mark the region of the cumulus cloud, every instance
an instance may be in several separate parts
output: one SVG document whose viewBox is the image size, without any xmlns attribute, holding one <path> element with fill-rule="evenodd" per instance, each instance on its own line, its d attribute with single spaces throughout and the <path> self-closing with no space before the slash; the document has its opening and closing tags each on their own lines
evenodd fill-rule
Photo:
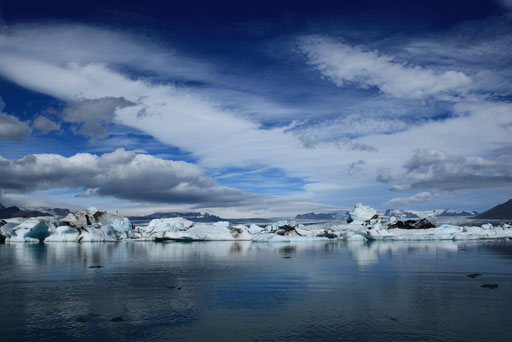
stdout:
<svg viewBox="0 0 512 342">
<path fill-rule="evenodd" d="M 119 149 L 111 153 L 106 153 L 100 156 L 87 153 L 79 153 L 70 157 L 66 157 L 55 154 L 31 154 L 17 160 L 10 160 L 0 157 L 0 188 L 7 190 L 23 192 L 61 188 L 81 189 L 85 191 L 82 196 L 90 196 L 94 195 L 109 196 L 139 202 L 168 203 L 187 203 L 212 207 L 237 206 L 263 201 L 266 197 L 247 193 L 237 189 L 221 186 L 213 179 L 204 175 L 203 170 L 196 165 L 180 161 L 167 161 L 152 156 Z"/>
<path fill-rule="evenodd" d="M 10 140 L 21 141 L 30 134 L 31 130 L 27 123 L 19 120 L 14 116 L 3 113 L 0 112 L 0 140 Z"/>
<path fill-rule="evenodd" d="M 311 108 L 320 104 L 329 109 L 329 119 L 319 118 L 312 128 L 302 127 L 302 132 L 272 125 L 267 126 L 255 120 L 260 116 L 244 115 L 237 106 L 231 106 L 215 92 L 204 92 L 195 88 L 162 81 L 181 69 L 183 58 L 179 61 L 156 45 L 99 29 L 75 29 L 60 25 L 50 29 L 36 25 L 29 30 L 14 29 L 0 36 L 0 74 L 18 85 L 73 103 L 109 98 L 123 99 L 137 104 L 117 109 L 95 118 L 94 123 L 111 121 L 135 128 L 154 137 L 159 141 L 190 153 L 201 165 L 210 169 L 269 167 L 283 170 L 283 174 L 316 184 L 334 184 L 341 188 L 365 186 L 373 181 L 376 170 L 381 167 L 397 167 L 416 147 L 437 148 L 453 155 L 481 155 L 498 142 L 510 141 L 510 106 L 501 104 L 482 105 L 470 104 L 465 109 L 461 103 L 440 108 L 421 105 L 430 101 L 441 102 L 434 95 L 465 90 L 469 78 L 449 66 L 441 71 L 404 64 L 402 60 L 418 61 L 405 58 L 396 59 L 365 49 L 321 38 L 316 45 L 304 39 L 301 46 L 304 53 L 316 67 L 321 68 L 320 60 L 325 61 L 325 72 L 343 84 L 348 82 L 361 87 L 376 87 L 382 91 L 377 102 L 363 110 L 346 110 L 342 116 L 347 118 L 346 113 L 369 113 L 364 119 L 332 119 L 345 103 L 346 98 L 334 103 L 316 97 Z M 195 64 L 186 78 L 202 82 L 219 76 L 203 65 Z M 365 173 L 353 174 L 348 181 L 347 172 L 353 161 L 365 159 Z M 453 116 L 445 120 L 437 119 L 410 125 L 419 114 L 425 117 L 447 112 Z M 150 66 L 158 80 L 124 74 L 123 70 L 143 71 Z M 337 60 L 346 56 L 350 69 L 338 71 Z M 295 112 L 284 106 L 277 111 L 295 119 Z M 408 103 L 401 113 L 386 107 L 396 108 L 395 103 Z M 369 96 L 352 98 L 353 103 L 368 103 Z M 101 136 L 105 132 L 93 123 L 91 131 Z M 77 131 L 87 126 L 84 121 L 74 122 Z M 269 110 L 258 102 L 253 105 L 261 111 Z M 238 93 L 245 103 L 247 91 Z M 322 51 L 311 47 L 325 47 L 333 50 Z M 252 84 L 242 76 L 244 85 Z M 307 143 L 316 149 L 303 148 Z M 84 119 L 77 115 L 73 120 Z M 275 112 L 268 111 L 268 118 Z"/>
<path fill-rule="evenodd" d="M 107 136 L 107 133 L 104 125 L 112 122 L 116 114 L 116 110 L 135 105 L 135 103 L 129 101 L 122 97 L 103 97 L 103 98 L 84 100 L 71 104 L 64 110 L 63 119 L 66 122 L 76 123 L 78 125 L 73 129 L 76 133 L 95 138 L 103 138 Z"/>
<path fill-rule="evenodd" d="M 23 50 L 16 53 L 10 51 L 0 52 L 0 74 L 10 80 L 27 88 L 47 94 L 68 102 L 81 103 L 85 100 L 88 104 L 102 98 L 123 98 L 132 103 L 137 104 L 117 109 L 114 116 L 106 114 L 107 120 L 112 119 L 116 123 L 135 128 L 156 138 L 163 143 L 178 147 L 184 151 L 191 152 L 201 165 L 209 168 L 250 167 L 258 164 L 283 169 L 287 176 L 306 178 L 313 182 L 332 182 L 339 178 L 339 174 L 345 171 L 349 160 L 358 160 L 358 151 L 340 150 L 335 144 L 325 145 L 313 150 L 304 149 L 299 139 L 295 135 L 286 132 L 283 127 L 263 128 L 261 124 L 241 115 L 234 108 L 227 108 L 213 98 L 187 87 L 179 87 L 172 83 L 152 82 L 149 78 L 135 79 L 110 68 L 108 63 L 97 63 L 102 54 L 91 56 L 92 62 L 86 63 L 86 58 L 81 58 L 81 63 L 74 63 L 73 58 L 64 64 L 61 55 L 67 55 L 67 50 L 62 45 L 56 50 L 46 50 L 40 44 L 37 53 L 31 54 Z M 90 125 L 83 121 L 77 130 L 88 128 L 84 133 L 103 133 L 96 121 L 102 116 L 96 118 Z M 68 120 L 85 120 L 79 115 L 72 115 Z M 40 39 L 45 41 L 49 38 L 42 34 Z M 49 58 L 52 54 L 56 55 L 55 61 Z M 53 82 L 46 82 L 50 77 Z M 4 40 L 10 42 L 9 37 Z"/>
<path fill-rule="evenodd" d="M 388 201 L 387 204 L 394 206 L 400 206 L 414 204 L 422 204 L 427 202 L 431 200 L 433 196 L 432 196 L 430 192 L 423 192 L 416 194 L 409 197 L 400 197 L 394 198 Z"/>
<path fill-rule="evenodd" d="M 432 95 L 458 91 L 471 84 L 471 79 L 462 72 L 448 71 L 437 73 L 432 70 L 419 66 L 415 66 L 395 60 L 393 57 L 381 54 L 376 51 L 367 51 L 360 47 L 355 47 L 337 40 L 319 36 L 307 36 L 299 39 L 298 48 L 306 57 L 309 63 L 319 70 L 322 75 L 337 85 L 342 86 L 348 82 L 355 82 L 364 88 L 376 87 L 385 93 L 398 98 L 421 98 Z"/>
<path fill-rule="evenodd" d="M 40 131 L 45 134 L 46 134 L 52 131 L 57 131 L 60 129 L 61 125 L 52 121 L 47 118 L 43 116 L 40 116 L 36 118 L 32 124 L 32 128 Z"/>
<path fill-rule="evenodd" d="M 365 161 L 363 160 L 359 160 L 350 164 L 347 170 L 347 175 L 351 175 L 363 172 L 363 168 L 360 166 L 365 164 Z"/>
<path fill-rule="evenodd" d="M 423 189 L 435 189 L 449 191 L 468 189 L 491 188 L 512 187 L 512 155 L 508 154 L 497 157 L 466 157 L 450 155 L 444 152 L 434 149 L 419 149 L 403 164 L 404 172 L 400 172 L 390 169 L 380 169 L 376 180 L 386 183 L 403 182 L 407 184 L 394 184 L 390 190 Z"/>
</svg>

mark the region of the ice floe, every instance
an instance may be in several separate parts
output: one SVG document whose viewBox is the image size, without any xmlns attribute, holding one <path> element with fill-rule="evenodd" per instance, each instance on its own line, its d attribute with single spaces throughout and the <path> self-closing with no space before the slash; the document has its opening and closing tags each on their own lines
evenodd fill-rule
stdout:
<svg viewBox="0 0 512 342">
<path fill-rule="evenodd" d="M 69 213 L 65 218 L 49 217 L 17 218 L 0 220 L 0 241 L 11 242 L 54 242 L 139 241 L 149 240 L 160 241 L 172 240 L 179 241 L 222 241 L 286 242 L 339 240 L 350 241 L 384 240 L 390 241 L 455 240 L 498 239 L 512 238 L 512 226 L 507 224 L 496 226 L 489 224 L 474 226 L 441 225 L 437 227 L 426 219 L 400 221 L 393 217 L 383 219 L 376 214 L 376 210 L 359 202 L 350 214 L 350 223 L 335 221 L 306 225 L 284 220 L 272 223 L 264 227 L 255 224 L 245 225 L 241 224 L 235 225 L 225 221 L 210 223 L 196 223 L 183 218 L 152 219 L 147 225 L 134 226 L 126 217 L 93 208 L 74 213 Z"/>
</svg>

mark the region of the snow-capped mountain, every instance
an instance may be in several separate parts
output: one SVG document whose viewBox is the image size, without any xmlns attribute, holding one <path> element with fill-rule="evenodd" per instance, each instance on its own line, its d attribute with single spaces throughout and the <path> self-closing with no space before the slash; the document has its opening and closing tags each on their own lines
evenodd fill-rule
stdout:
<svg viewBox="0 0 512 342">
<path fill-rule="evenodd" d="M 391 217 L 412 219 L 417 218 L 422 218 L 445 217 L 464 217 L 473 216 L 477 215 L 477 212 L 473 211 L 458 210 L 450 209 L 439 209 L 423 211 L 404 210 L 398 209 L 387 209 L 383 216 Z"/>
<path fill-rule="evenodd" d="M 15 206 L 7 207 L 3 206 L 5 205 L 0 204 L 0 218 L 26 217 L 51 216 L 63 217 L 67 215 L 67 214 L 71 212 L 69 209 L 55 208 L 46 208 L 42 207 L 34 208 L 24 208 Z"/>
<path fill-rule="evenodd" d="M 312 213 L 300 214 L 296 215 L 295 219 L 300 219 L 319 220 L 334 220 L 335 218 L 335 216 L 333 214 L 329 213 L 316 213 L 310 212 Z"/>
</svg>

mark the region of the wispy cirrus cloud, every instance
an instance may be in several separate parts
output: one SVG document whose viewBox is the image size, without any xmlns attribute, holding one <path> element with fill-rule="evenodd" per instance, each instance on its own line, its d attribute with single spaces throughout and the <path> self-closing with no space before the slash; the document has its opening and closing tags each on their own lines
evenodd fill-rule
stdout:
<svg viewBox="0 0 512 342">
<path fill-rule="evenodd" d="M 392 57 L 382 54 L 377 51 L 371 51 L 365 50 L 361 47 L 353 46 L 335 39 L 319 36 L 307 36 L 299 38 L 298 48 L 305 55 L 307 62 L 313 66 L 325 77 L 340 87 L 349 81 L 364 88 L 376 87 L 381 91 L 396 98 L 421 98 L 433 95 L 458 92 L 470 85 L 471 79 L 462 72 L 452 70 L 439 73 L 427 68 L 416 65 L 410 65 L 405 62 L 396 60 Z"/>
<path fill-rule="evenodd" d="M 78 125 L 74 131 L 91 136 L 105 136 L 107 123 L 147 133 L 160 143 L 178 148 L 212 174 L 220 175 L 219 181 L 247 185 L 242 176 L 221 177 L 231 169 L 245 170 L 278 169 L 280 179 L 300 178 L 290 186 L 307 193 L 339 192 L 372 184 L 383 187 L 374 181 L 377 170 L 384 167 L 401 175 L 400 165 L 418 148 L 435 149 L 467 158 L 483 155 L 509 139 L 511 121 L 506 103 L 487 101 L 493 85 L 480 83 L 485 66 L 478 64 L 478 54 L 467 55 L 468 62 L 459 70 L 460 61 L 452 58 L 443 59 L 444 50 L 428 51 L 408 39 L 384 50 L 372 45 L 353 45 L 325 36 L 307 36 L 299 39 L 300 59 L 293 50 L 287 57 L 301 65 L 285 73 L 308 74 L 302 80 L 311 81 L 306 77 L 317 77 L 322 89 L 307 82 L 285 82 L 273 84 L 273 89 L 286 88 L 288 93 L 297 92 L 290 103 L 273 103 L 250 73 L 236 75 L 241 70 L 221 65 L 219 69 L 230 70 L 222 74 L 211 61 L 199 61 L 176 52 L 168 44 L 162 45 L 113 30 L 75 25 L 34 25 L 15 27 L 1 34 L 0 75 L 22 86 L 63 100 L 80 114 L 63 119 Z M 107 99 L 121 99 L 130 105 L 111 106 L 106 110 L 77 110 L 101 103 Z M 105 140 L 102 151 L 108 151 L 131 140 L 116 136 Z M 270 188 L 276 188 L 273 173 L 263 173 L 256 183 L 263 183 L 266 176 Z M 304 55 L 315 70 L 304 64 Z M 318 76 L 327 77 L 331 82 L 323 82 Z M 428 60 L 435 51 L 438 57 Z M 92 112 L 91 117 L 81 116 Z"/>
<path fill-rule="evenodd" d="M 434 196 L 429 192 L 423 192 L 407 197 L 397 197 L 392 199 L 387 202 L 388 205 L 395 206 L 405 206 L 410 205 L 423 204 L 429 202 Z"/>
</svg>

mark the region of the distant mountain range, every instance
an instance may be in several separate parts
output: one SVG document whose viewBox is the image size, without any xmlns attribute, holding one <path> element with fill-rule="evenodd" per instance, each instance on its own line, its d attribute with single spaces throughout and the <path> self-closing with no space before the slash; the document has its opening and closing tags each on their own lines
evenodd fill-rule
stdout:
<svg viewBox="0 0 512 342">
<path fill-rule="evenodd" d="M 162 213 L 154 213 L 149 215 L 143 216 L 132 216 L 127 218 L 133 221 L 148 221 L 154 219 L 168 218 L 172 218 L 181 217 L 194 222 L 214 222 L 223 221 L 224 219 L 218 216 L 205 213 L 203 214 L 199 212 L 166 212 Z"/>
<path fill-rule="evenodd" d="M 335 220 L 336 218 L 337 217 L 333 214 L 327 213 L 316 213 L 310 212 L 312 213 L 300 214 L 296 215 L 295 219 L 299 219 L 318 220 Z"/>
<path fill-rule="evenodd" d="M 475 215 L 475 219 L 493 219 L 508 220 L 512 220 L 512 199 L 511 199 L 506 202 L 498 205 L 476 216 Z"/>
<path fill-rule="evenodd" d="M 66 216 L 70 211 L 69 209 L 55 208 L 20 208 L 16 206 L 6 207 L 0 203 L 0 218 L 28 217 L 47 216 Z"/>
<path fill-rule="evenodd" d="M 438 210 L 420 211 L 416 211 L 393 209 L 387 209 L 383 216 L 401 218 L 413 219 L 422 218 L 445 217 L 466 217 L 473 216 L 477 215 L 477 212 L 473 211 L 458 210 L 450 209 Z"/>
</svg>

